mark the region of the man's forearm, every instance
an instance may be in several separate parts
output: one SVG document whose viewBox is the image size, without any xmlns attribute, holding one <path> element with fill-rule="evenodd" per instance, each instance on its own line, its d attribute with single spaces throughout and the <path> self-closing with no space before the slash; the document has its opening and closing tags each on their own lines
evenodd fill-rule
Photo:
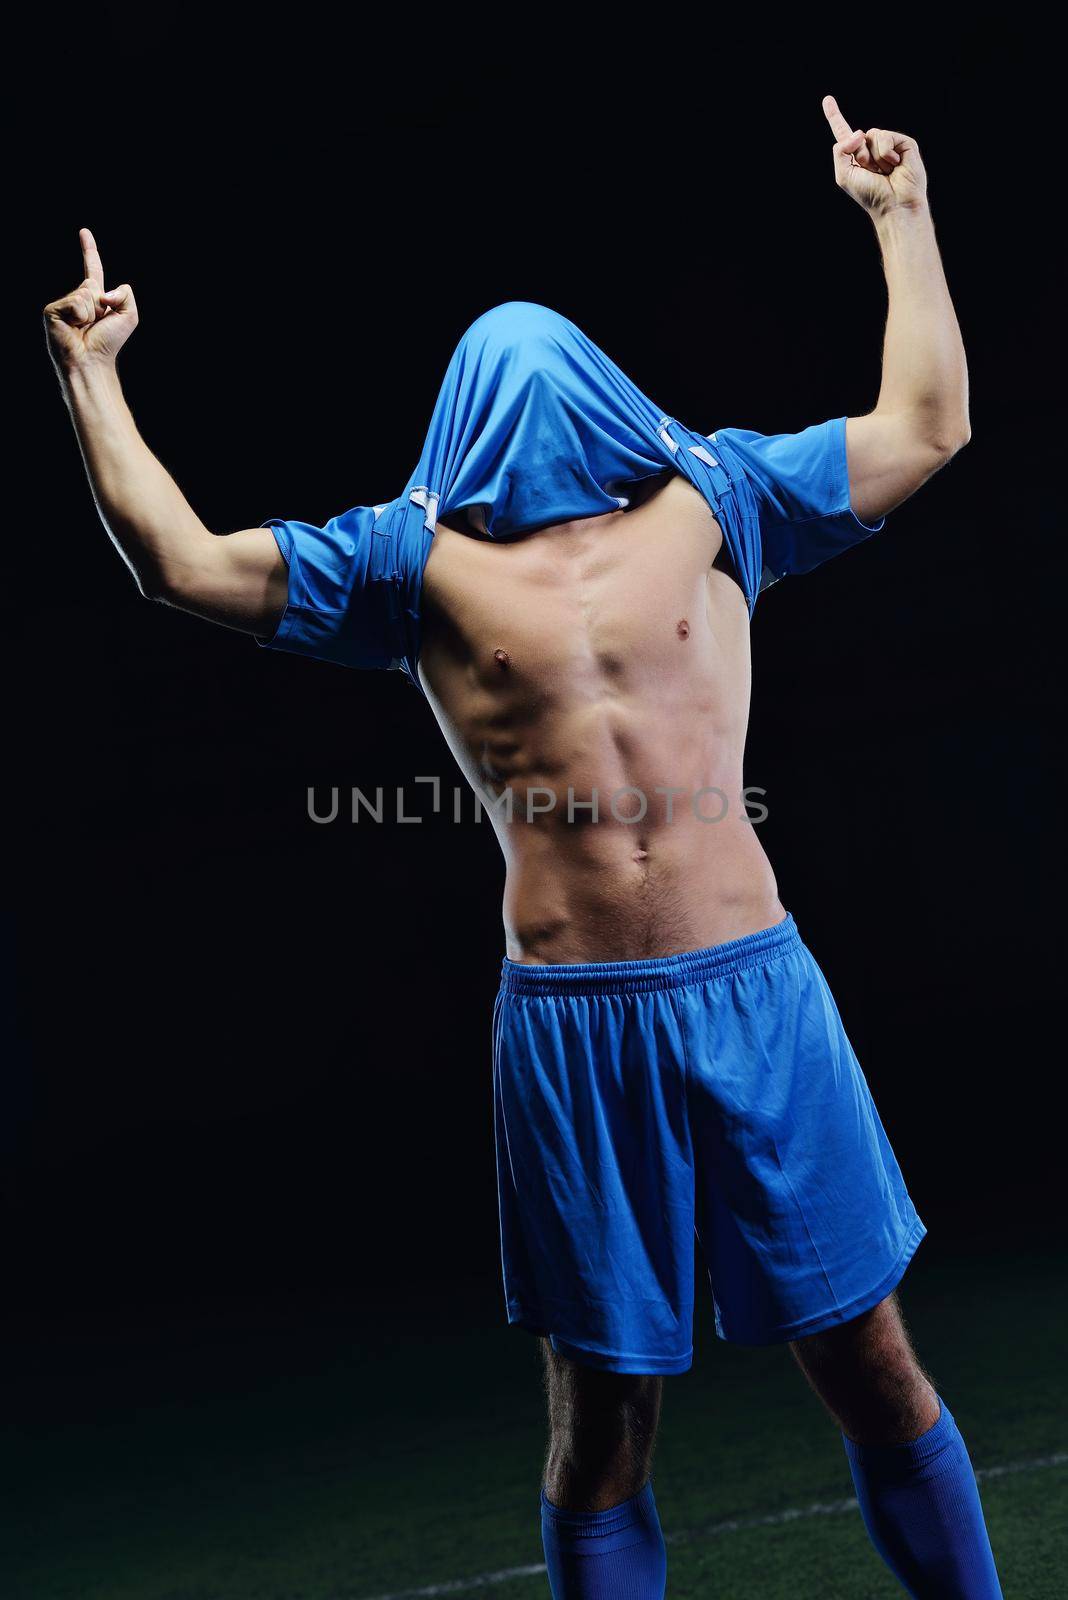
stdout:
<svg viewBox="0 0 1068 1600">
<path fill-rule="evenodd" d="M 967 442 L 969 434 L 967 366 L 962 338 L 945 277 L 929 209 L 924 205 L 895 208 L 874 219 L 885 271 L 889 304 L 883 351 L 882 379 L 877 408 L 882 413 L 910 416 L 930 444 L 952 450 Z"/>
<path fill-rule="evenodd" d="M 182 571 L 197 566 L 207 541 L 213 537 L 191 508 L 178 487 L 141 438 L 124 397 L 115 365 L 88 363 L 63 374 L 62 384 L 100 516 L 144 593 L 156 596 L 179 584 Z"/>
</svg>

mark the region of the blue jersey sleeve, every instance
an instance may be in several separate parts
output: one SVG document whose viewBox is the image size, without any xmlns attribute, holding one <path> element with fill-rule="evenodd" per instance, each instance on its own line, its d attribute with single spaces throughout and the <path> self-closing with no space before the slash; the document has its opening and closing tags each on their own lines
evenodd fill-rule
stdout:
<svg viewBox="0 0 1068 1600">
<path fill-rule="evenodd" d="M 788 574 L 805 573 L 841 551 L 883 528 L 885 517 L 868 526 L 851 510 L 845 436 L 846 420 L 844 416 L 807 427 L 796 434 L 765 435 L 746 429 L 722 428 L 709 438 L 723 449 L 725 460 L 730 456 L 736 471 L 740 468 L 756 506 L 763 556 L 763 588 Z"/>
<path fill-rule="evenodd" d="M 400 626 L 397 584 L 391 534 L 378 529 L 375 507 L 356 507 L 318 527 L 299 521 L 271 519 L 261 525 L 271 528 L 288 569 L 287 604 L 274 635 L 258 641 L 262 645 L 354 667 L 390 668 L 406 653 Z"/>
</svg>

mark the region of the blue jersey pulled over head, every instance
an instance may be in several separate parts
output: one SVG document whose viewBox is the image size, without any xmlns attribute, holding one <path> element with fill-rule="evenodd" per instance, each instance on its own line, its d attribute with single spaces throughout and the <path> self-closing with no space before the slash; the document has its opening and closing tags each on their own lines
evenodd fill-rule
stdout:
<svg viewBox="0 0 1068 1600">
<path fill-rule="evenodd" d="M 464 333 L 448 365 L 418 464 L 402 493 L 390 503 L 352 508 L 320 527 L 297 521 L 268 520 L 290 571 L 287 606 L 269 646 L 354 666 L 402 669 L 418 685 L 422 577 L 438 518 L 464 512 L 474 527 L 493 538 L 508 538 L 628 506 L 630 486 L 672 467 L 692 482 L 715 514 L 751 613 L 760 590 L 788 573 L 803 573 L 883 526 L 862 524 L 850 508 L 844 416 L 790 434 L 766 435 L 733 427 L 698 435 L 663 413 L 573 322 L 544 306 L 511 301 L 484 314 Z"/>
</svg>

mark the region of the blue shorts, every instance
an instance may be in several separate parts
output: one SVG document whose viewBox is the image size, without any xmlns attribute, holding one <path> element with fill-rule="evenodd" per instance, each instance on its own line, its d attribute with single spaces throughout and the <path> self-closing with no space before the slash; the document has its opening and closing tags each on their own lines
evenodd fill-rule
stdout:
<svg viewBox="0 0 1068 1600">
<path fill-rule="evenodd" d="M 508 1322 L 549 1337 L 555 1350 L 585 1365 L 620 1372 L 661 1374 L 685 1371 L 692 1363 L 695 1230 L 712 1288 L 718 1335 L 727 1340 L 759 1345 L 804 1337 L 856 1316 L 890 1294 L 926 1232 L 908 1192 L 826 982 L 790 916 L 767 930 L 706 949 L 666 958 L 617 963 L 530 965 L 506 960 L 493 1017 L 493 1078 L 502 1262 Z"/>
</svg>

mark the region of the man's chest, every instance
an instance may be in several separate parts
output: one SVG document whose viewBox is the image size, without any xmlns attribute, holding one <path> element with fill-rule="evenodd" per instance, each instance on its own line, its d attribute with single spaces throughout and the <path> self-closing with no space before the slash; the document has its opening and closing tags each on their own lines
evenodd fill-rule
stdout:
<svg viewBox="0 0 1068 1600">
<path fill-rule="evenodd" d="M 661 657 L 672 660 L 691 639 L 696 645 L 707 625 L 709 576 L 722 542 L 721 530 L 703 501 L 682 479 L 674 479 L 638 509 L 541 530 L 514 540 L 494 542 L 440 527 L 424 575 L 425 650 L 439 643 L 452 653 L 499 671 L 526 662 L 549 674 L 592 662 L 609 672 L 640 661 L 647 669 Z"/>
</svg>

